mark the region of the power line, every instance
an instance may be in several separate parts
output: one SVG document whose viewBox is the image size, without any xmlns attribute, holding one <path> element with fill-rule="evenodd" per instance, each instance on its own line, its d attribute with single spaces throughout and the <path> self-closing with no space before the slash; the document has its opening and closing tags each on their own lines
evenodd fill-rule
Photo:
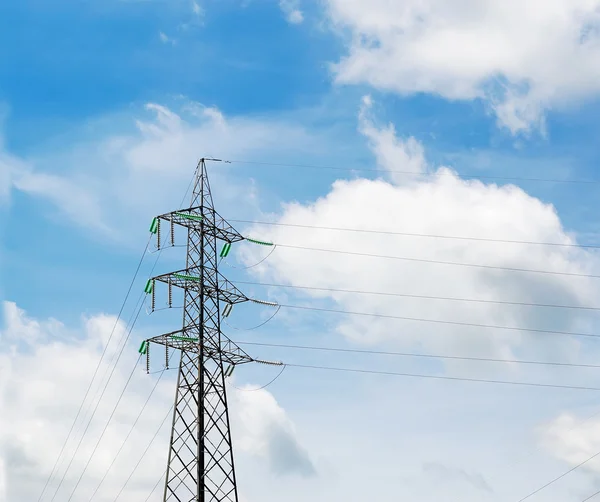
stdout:
<svg viewBox="0 0 600 502">
<path fill-rule="evenodd" d="M 282 364 L 281 369 L 278 374 L 267 383 L 261 386 L 253 388 L 247 389 L 241 388 L 231 384 L 232 387 L 241 392 L 253 392 L 262 390 L 268 387 L 276 381 L 283 373 L 286 368 L 286 364 Z"/>
<path fill-rule="evenodd" d="M 125 340 L 115 360 L 115 356 L 113 356 L 113 360 L 110 364 L 111 369 L 106 382 L 103 388 L 99 398 L 93 410 L 81 437 L 67 467 L 67 468 L 50 502 L 54 500 L 70 468 L 90 426 L 111 380 L 125 348 L 142 309 L 144 304 L 144 293 L 142 292 L 139 297 L 136 307 L 128 324 L 129 328 L 126 335 Z M 150 272 L 152 274 L 157 264 L 160 257 L 160 252 L 156 258 Z M 87 469 L 87 465 L 89 465 L 90 458 L 83 472 Z M 81 480 L 81 476 L 75 488 L 75 490 Z M 72 497 L 75 491 L 73 491 L 69 499 Z M 94 451 L 93 455 L 99 443 L 98 442 Z M 122 396 L 120 396 L 119 403 Z M 103 435 L 105 431 L 101 434 Z M 127 383 L 125 387 L 127 387 Z M 99 386 L 98 390 L 100 390 Z"/>
<path fill-rule="evenodd" d="M 173 407 L 172 405 L 150 441 L 136 464 L 118 493 L 114 501 L 115 502 L 119 499 L 122 493 L 137 470 L 142 461 L 145 457 L 151 446 L 155 440 L 163 426 L 171 414 Z M 156 485 L 153 490 L 150 495 L 153 493 L 156 488 Z"/>
<path fill-rule="evenodd" d="M 53 476 L 62 455 L 85 403 L 99 370 L 122 314 L 144 259 L 149 246 L 152 235 L 150 235 L 138 264 L 136 270 L 128 288 L 125 298 L 122 304 L 112 329 L 101 356 L 77 413 L 64 442 L 50 474 L 37 501 L 40 502 L 50 481 Z M 189 183 L 187 189 L 180 205 L 183 203 L 189 192 L 195 178 L 192 178 Z M 152 268 L 152 272 L 157 264 L 160 253 L 159 253 Z M 52 500 L 53 500 L 59 490 L 57 489 Z"/>
<path fill-rule="evenodd" d="M 143 298 L 144 294 L 142 292 L 139 299 L 139 308 L 135 314 L 135 318 L 133 319 L 133 323 L 129 322 L 130 327 L 124 343 L 116 359 L 99 399 L 85 428 L 81 438 L 62 478 L 50 502 L 52 502 L 56 496 L 81 445 L 87 431 L 112 378 L 114 372 L 135 325 L 144 303 Z M 69 498 L 71 500 L 98 446 L 100 441 L 106 430 L 129 382 L 130 376 L 116 405 L 89 459 L 74 489 Z M 153 273 L 162 252 L 162 246 L 157 255 L 149 275 Z M 180 206 L 182 205 L 193 184 L 194 178 L 192 178 L 182 199 Z M 150 235 L 145 251 L 146 252 L 152 236 Z M 168 239 L 166 236 L 164 242 Z M 107 344 L 105 351 L 109 345 Z"/>
<path fill-rule="evenodd" d="M 148 502 L 150 498 L 154 493 L 159 485 L 164 479 L 166 475 L 166 471 L 162 476 L 158 478 L 153 488 L 147 497 L 144 502 Z"/>
<path fill-rule="evenodd" d="M 486 358 L 482 357 L 455 356 L 434 354 L 414 353 L 404 352 L 355 349 L 333 347 L 315 346 L 296 345 L 238 341 L 235 342 L 240 345 L 260 346 L 278 348 L 307 350 L 346 353 L 408 357 L 472 361 L 486 362 L 505 363 L 529 365 L 560 366 L 566 367 L 589 368 L 600 368 L 600 364 L 586 364 L 546 361 L 534 361 L 530 360 Z"/>
<path fill-rule="evenodd" d="M 586 502 L 590 500 L 598 495 L 600 495 L 600 490 L 597 491 L 588 497 L 583 500 L 582 502 Z"/>
<path fill-rule="evenodd" d="M 251 285 L 269 287 L 277 287 L 295 289 L 321 291 L 341 293 L 358 294 L 399 297 L 421 299 L 450 301 L 482 303 L 521 306 L 544 307 L 550 308 L 571 309 L 588 310 L 599 311 L 600 307 L 557 304 L 548 304 L 524 302 L 481 299 L 472 299 L 452 297 L 447 297 L 400 293 L 342 289 L 307 286 L 292 285 L 269 283 L 263 283 L 248 281 L 234 281 L 239 284 Z"/>
<path fill-rule="evenodd" d="M 600 387 L 566 385 L 556 384 L 549 384 L 534 382 L 506 381 L 505 380 L 485 379 L 462 377 L 458 377 L 399 372 L 352 368 L 336 367 L 316 365 L 310 365 L 282 362 L 282 365 L 286 367 L 344 372 L 390 376 L 430 379 L 493 384 L 549 388 L 573 390 L 600 391 Z"/>
<path fill-rule="evenodd" d="M 61 457 L 74 429 L 76 423 L 80 415 L 90 391 L 92 387 L 107 351 L 109 345 L 113 337 L 118 324 L 140 269 L 149 246 L 151 237 L 150 237 L 143 251 L 125 296 L 107 342 L 102 353 L 91 380 L 88 386 L 83 399 L 59 453 L 49 476 L 37 501 L 40 502 L 55 472 Z"/>
<path fill-rule="evenodd" d="M 385 371 L 364 369 L 347 368 L 312 365 L 307 365 L 287 363 L 282 363 L 288 367 L 292 367 L 308 369 L 313 369 L 343 372 L 352 372 L 356 373 L 417 378 L 456 381 L 473 382 L 493 384 L 510 385 L 564 389 L 594 391 L 600 391 L 600 387 L 575 386 L 555 384 L 549 384 L 530 382 L 509 381 L 488 379 L 482 379 L 463 377 L 455 377 L 439 375 L 433 375 Z"/>
<path fill-rule="evenodd" d="M 397 256 L 358 252 L 321 248 L 317 248 L 306 246 L 292 245 L 276 243 L 277 247 L 284 248 L 313 251 L 349 255 L 376 258 L 415 262 L 437 264 L 466 267 L 479 268 L 507 271 L 567 276 L 593 278 L 600 278 L 600 275 L 570 272 L 553 271 L 533 269 L 500 266 L 449 261 L 408 257 Z"/>
<path fill-rule="evenodd" d="M 78 479 L 67 501 L 68 502 L 71 500 L 77 489 L 94 456 L 101 441 L 104 436 L 121 401 L 130 383 L 133 376 L 138 363 L 141 358 L 141 353 L 136 361 L 136 362 L 115 405 L 112 410 L 108 420 L 103 429 L 85 465 L 83 470 Z"/>
<path fill-rule="evenodd" d="M 528 499 L 539 492 L 548 487 L 557 481 L 563 478 L 577 469 L 599 456 L 600 456 L 600 451 L 595 454 L 567 471 L 563 473 L 559 476 L 555 478 L 541 487 L 530 493 L 526 496 L 520 499 L 518 502 L 522 502 Z M 592 498 L 600 492 L 599 492 L 589 497 L 582 502 L 584 502 Z"/>
<path fill-rule="evenodd" d="M 113 457 L 111 462 L 109 466 L 105 472 L 99 484 L 98 484 L 89 500 L 91 502 L 102 485 L 110 472 L 114 464 L 121 453 L 125 445 L 129 439 L 136 426 L 138 422 L 142 416 L 150 400 L 162 378 L 166 370 L 162 370 L 153 387 L 142 407 L 135 420 L 122 443 L 117 452 Z M 169 357 L 169 362 L 172 357 L 173 353 L 171 353 Z"/>
<path fill-rule="evenodd" d="M 319 230 L 353 232 L 360 233 L 414 237 L 442 239 L 476 241 L 484 242 L 503 243 L 546 246 L 573 248 L 596 249 L 600 249 L 600 245 L 586 245 L 570 243 L 543 242 L 535 241 L 516 240 L 493 238 L 473 237 L 417 233 L 394 231 L 379 230 L 324 226 L 296 224 L 238 219 L 228 219 L 228 221 L 240 223 L 299 228 Z"/>
<path fill-rule="evenodd" d="M 281 307 L 303 310 L 312 311 L 353 315 L 370 317 L 411 321 L 439 324 L 496 329 L 525 332 L 540 333 L 580 337 L 599 338 L 600 334 L 595 334 L 565 331 L 555 330 L 551 330 L 513 326 L 492 325 L 455 321 L 399 316 L 361 312 L 315 307 L 296 305 L 280 304 Z"/>
<path fill-rule="evenodd" d="M 413 176 L 427 177 L 446 176 L 455 176 L 467 179 L 486 179 L 510 181 L 546 182 L 551 183 L 583 184 L 587 184 L 591 185 L 600 184 L 600 180 L 570 179 L 560 179 L 517 177 L 513 177 L 473 174 L 459 173 L 455 171 L 437 171 L 434 173 L 420 173 L 412 171 L 365 168 L 354 168 L 334 166 L 303 164 L 280 163 L 268 162 L 261 162 L 245 160 L 227 160 L 223 162 L 229 163 L 244 164 L 261 166 L 317 169 L 341 171 L 352 172 L 368 172 L 386 174 L 401 174 Z"/>
<path fill-rule="evenodd" d="M 64 473 L 50 501 L 53 502 L 66 478 L 67 475 L 80 448 L 87 432 L 96 413 L 113 375 L 119 361 L 124 348 L 130 336 L 143 304 L 138 301 L 136 307 L 137 313 L 133 322 L 130 327 L 123 346 L 115 361 L 110 363 L 109 367 L 112 367 L 111 371 L 98 400 L 95 405 L 90 416 L 86 418 L 87 423 L 84 428 L 83 433 L 72 455 Z M 135 370 L 135 365 L 133 370 Z M 94 398 L 92 402 L 96 399 Z"/>
<path fill-rule="evenodd" d="M 116 368 L 134 328 L 140 313 L 141 313 L 144 303 L 143 298 L 145 293 L 141 292 L 139 306 L 127 333 L 125 340 L 117 356 L 101 394 L 84 431 L 81 439 L 64 474 L 63 479 L 66 475 L 73 461 L 98 408 L 101 401 L 107 389 Z M 125 385 L 97 442 L 74 488 L 69 497 L 68 502 L 71 500 L 99 445 L 125 392 L 132 377 L 140 357 L 139 356 L 129 377 Z M 158 254 L 150 273 L 152 274 L 161 254 Z M 57 494 L 60 483 L 55 495 Z"/>
</svg>

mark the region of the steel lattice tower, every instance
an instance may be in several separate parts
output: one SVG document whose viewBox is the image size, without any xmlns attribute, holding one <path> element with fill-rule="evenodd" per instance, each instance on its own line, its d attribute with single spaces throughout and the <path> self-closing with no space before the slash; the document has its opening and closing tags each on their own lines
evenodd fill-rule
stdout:
<svg viewBox="0 0 600 502">
<path fill-rule="evenodd" d="M 206 169 L 205 159 L 201 159 L 197 167 L 190 208 L 168 213 L 154 219 L 151 231 L 157 233 L 159 247 L 161 222 L 170 225 L 171 243 L 174 243 L 175 225 L 187 228 L 187 257 L 185 269 L 155 277 L 147 284 L 147 292 L 152 294 L 152 309 L 154 305 L 155 285 L 157 281 L 168 285 L 169 307 L 172 302 L 172 287 L 184 289 L 183 329 L 146 340 L 141 352 L 149 354 L 148 342 L 165 346 L 167 365 L 170 349 L 181 350 L 163 500 L 182 502 L 237 502 L 238 498 L 225 381 L 235 365 L 256 361 L 220 332 L 222 311 L 228 312 L 234 304 L 250 300 L 218 272 L 218 241 L 224 242 L 225 249 L 244 238 L 215 211 Z"/>
</svg>

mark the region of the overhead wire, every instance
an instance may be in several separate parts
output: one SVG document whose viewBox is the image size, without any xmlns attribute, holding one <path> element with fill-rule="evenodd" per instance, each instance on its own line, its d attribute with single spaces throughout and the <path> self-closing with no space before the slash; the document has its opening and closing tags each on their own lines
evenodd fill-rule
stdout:
<svg viewBox="0 0 600 502">
<path fill-rule="evenodd" d="M 314 346 L 271 343 L 240 341 L 234 342 L 239 345 L 244 345 L 265 347 L 319 351 L 373 355 L 395 356 L 400 357 L 422 358 L 484 362 L 531 365 L 554 366 L 558 366 L 578 368 L 600 368 L 600 364 L 589 364 L 531 360 L 509 359 L 504 359 L 480 357 L 458 356 L 434 354 L 373 350 L 357 349 L 334 347 Z"/>
<path fill-rule="evenodd" d="M 252 331 L 258 329 L 262 327 L 271 321 L 279 312 L 281 308 L 282 307 L 278 305 L 274 313 L 264 321 L 259 324 L 249 328 L 242 328 L 236 327 L 230 324 L 225 320 L 227 319 L 222 319 L 223 322 L 230 328 L 237 331 Z"/>
<path fill-rule="evenodd" d="M 103 484 L 106 478 L 112 469 L 116 461 L 126 444 L 135 428 L 160 382 L 167 368 L 162 369 L 161 372 L 143 405 L 135 420 L 115 455 L 112 458 L 111 462 L 89 500 L 91 502 Z M 169 354 L 169 362 L 174 354 L 173 353 Z"/>
<path fill-rule="evenodd" d="M 92 422 L 106 391 L 126 345 L 141 311 L 143 306 L 143 302 L 140 304 L 133 322 L 129 328 L 126 335 L 125 340 L 111 369 L 110 373 L 98 400 L 91 414 L 83 431 L 83 433 L 73 453 L 65 471 L 51 499 L 51 502 L 54 501 L 74 461 Z M 137 366 L 139 360 L 139 356 L 134 366 L 131 374 L 125 386 L 124 392 Z M 76 489 L 82 479 L 80 477 L 74 489 Z M 68 499 L 70 501 L 75 491 L 73 491 Z M 120 395 L 118 403 L 121 400 L 122 394 Z M 88 463 L 84 469 L 84 473 L 87 468 Z"/>
<path fill-rule="evenodd" d="M 596 458 L 600 455 L 600 451 L 568 470 L 564 472 L 560 475 L 535 490 L 519 500 L 518 502 L 523 502 L 533 496 L 545 489 L 574 471 Z M 592 498 L 600 492 L 599 492 L 584 500 Z"/>
<path fill-rule="evenodd" d="M 355 368 L 337 367 L 318 365 L 300 364 L 283 361 L 280 364 L 285 367 L 318 370 L 353 373 L 403 377 L 421 379 L 441 380 L 478 383 L 504 385 L 547 388 L 569 390 L 593 391 L 600 392 L 600 387 L 554 384 L 549 384 L 537 382 L 530 382 L 514 381 L 450 376 L 389 371 L 375 370 L 360 368 Z M 269 385 L 281 376 L 282 371 L 277 377 L 266 385 Z"/>
<path fill-rule="evenodd" d="M 143 300 L 139 305 L 139 309 L 138 309 L 133 322 L 131 325 L 123 346 L 113 366 L 108 379 L 97 403 L 87 425 L 84 430 L 83 434 L 73 454 L 65 472 L 50 502 L 54 501 L 54 500 L 61 486 L 65 479 L 69 469 L 79 449 L 87 431 L 91 422 L 109 384 L 111 379 L 114 372 L 129 338 L 132 332 L 133 328 L 142 309 L 143 305 Z M 124 306 L 123 304 L 120 312 L 110 337 L 108 341 L 105 346 L 102 357 L 98 365 L 90 386 L 91 387 L 96 374 L 100 366 L 105 353 L 106 353 L 108 346 L 123 310 Z M 127 298 L 130 293 L 140 268 L 144 257 L 148 249 L 152 235 L 149 238 L 134 277 L 128 289 Z M 180 207 L 185 200 L 191 188 L 195 178 L 195 173 L 188 185 L 187 189 L 180 203 Z M 152 275 L 160 257 L 163 246 L 160 251 L 157 255 L 149 275 Z M 69 501 L 75 492 L 76 491 L 72 491 Z M 85 397 L 82 403 L 82 408 L 85 401 Z M 139 299 L 143 298 L 143 294 L 141 294 Z M 86 394 L 86 398 L 89 392 L 89 388 Z M 41 500 L 42 494 L 38 500 L 38 502 Z M 80 477 L 77 484 L 81 481 Z M 167 238 L 166 236 L 164 242 L 166 242 Z M 73 424 L 73 426 L 75 425 L 76 419 Z M 127 331 L 127 325 L 126 328 Z"/>
<path fill-rule="evenodd" d="M 584 273 L 556 271 L 535 269 L 479 264 L 452 261 L 399 256 L 341 250 L 295 245 L 276 243 L 278 247 L 282 248 L 338 254 L 383 259 L 444 265 L 497 270 L 506 271 L 552 275 L 593 278 L 600 278 L 600 275 Z"/>
<path fill-rule="evenodd" d="M 367 172 L 385 174 L 401 174 L 410 176 L 429 177 L 454 176 L 469 179 L 486 179 L 508 181 L 544 182 L 551 183 L 582 184 L 595 185 L 600 184 L 600 180 L 571 179 L 549 178 L 515 177 L 499 176 L 478 174 L 471 174 L 461 173 L 454 171 L 440 171 L 424 173 L 403 170 L 383 169 L 379 169 L 356 167 L 344 167 L 323 165 L 301 164 L 277 162 L 263 162 L 247 160 L 223 160 L 224 162 L 232 164 L 242 164 L 271 167 L 308 168 L 306 169 L 328 170 L 352 172 Z M 219 160 L 217 159 L 205 159 L 208 160 Z"/>
<path fill-rule="evenodd" d="M 127 292 L 120 308 L 116 319 L 105 346 L 83 398 L 78 410 L 60 450 L 53 467 L 38 498 L 38 502 L 40 502 L 54 474 L 68 442 L 71 436 L 97 375 L 106 354 L 109 345 L 113 337 L 122 314 L 144 259 L 150 243 L 151 236 L 147 242 L 136 268 L 132 279 L 128 287 Z"/>
<path fill-rule="evenodd" d="M 136 363 L 127 379 L 124 387 L 120 394 L 118 399 L 110 414 L 109 418 L 102 431 L 75 485 L 67 501 L 68 502 L 71 500 L 77 489 L 99 446 L 102 440 L 123 397 L 132 379 L 138 364 L 141 358 L 141 354 L 137 357 Z"/>
<path fill-rule="evenodd" d="M 222 259 L 219 263 L 223 260 L 225 264 L 231 268 L 239 270 L 249 270 L 256 267 L 260 265 L 268 259 L 273 253 L 276 249 L 277 247 L 276 245 L 271 247 L 271 249 L 268 254 L 259 261 L 251 265 L 243 267 L 239 267 L 231 264 L 225 259 Z"/>
<path fill-rule="evenodd" d="M 587 333 L 568 331 L 543 329 L 514 326 L 493 325 L 489 324 L 466 322 L 437 319 L 392 315 L 353 311 L 338 309 L 286 304 L 277 304 L 282 307 L 301 310 L 341 314 L 361 316 L 386 319 L 390 319 L 437 324 L 494 329 L 523 332 L 540 333 L 578 337 L 600 338 L 600 334 Z"/>
<path fill-rule="evenodd" d="M 496 300 L 472 298 L 463 298 L 439 296 L 423 295 L 407 293 L 401 293 L 374 291 L 357 290 L 311 286 L 289 284 L 271 283 L 264 283 L 258 282 L 237 280 L 235 283 L 240 284 L 269 287 L 275 287 L 314 291 L 320 291 L 337 293 L 358 294 L 419 299 L 451 301 L 474 303 L 481 303 L 520 306 L 542 307 L 551 308 L 600 311 L 600 306 L 571 305 L 538 303 L 515 301 Z"/>
<path fill-rule="evenodd" d="M 428 238 L 454 240 L 462 240 L 483 242 L 546 246 L 572 248 L 595 249 L 600 249 L 600 245 L 548 242 L 520 240 L 466 236 L 432 234 L 409 232 L 386 230 L 364 229 L 342 227 L 311 225 L 261 221 L 231 218 L 226 221 L 232 222 L 249 224 L 308 229 L 372 234 L 381 235 L 391 235 L 409 237 Z"/>
<path fill-rule="evenodd" d="M 173 409 L 173 405 L 172 405 L 159 426 L 150 441 L 131 472 L 123 485 L 115 498 L 113 502 L 115 502 L 118 500 L 125 489 L 149 450 L 167 420 L 171 415 Z"/>
<path fill-rule="evenodd" d="M 581 501 L 583 502 L 587 502 L 593 498 L 594 498 L 599 495 L 600 495 L 600 490 L 599 490 L 595 492 L 594 493 L 583 500 Z"/>
<path fill-rule="evenodd" d="M 158 478 L 150 493 L 149 493 L 144 502 L 148 502 L 150 498 L 154 493 L 161 482 L 165 480 L 164 479 L 167 473 L 167 471 L 165 471 L 162 476 Z"/>
<path fill-rule="evenodd" d="M 283 364 L 280 371 L 279 372 L 274 378 L 267 383 L 261 386 L 256 388 L 252 388 L 248 389 L 240 388 L 232 384 L 231 383 L 232 387 L 239 391 L 246 392 L 252 392 L 262 390 L 268 387 L 276 381 L 283 373 L 287 365 Z"/>
<path fill-rule="evenodd" d="M 422 374 L 376 370 L 312 365 L 297 364 L 284 362 L 285 366 L 294 368 L 312 369 L 341 372 L 346 372 L 390 376 L 454 381 L 471 382 L 491 384 L 521 386 L 560 389 L 591 391 L 600 391 L 600 387 L 550 384 L 535 382 L 506 381 L 504 380 L 486 379 L 462 377 L 456 377 L 441 375 Z"/>
<path fill-rule="evenodd" d="M 583 419 L 577 420 L 575 424 L 574 424 L 565 431 L 567 434 L 583 425 L 599 415 L 600 415 L 600 410 L 597 410 L 592 414 Z M 526 460 L 532 456 L 537 452 L 541 450 L 542 446 L 539 444 L 530 451 L 527 455 L 520 459 L 516 461 L 509 464 L 513 466 L 522 464 Z M 596 493 L 600 495 L 600 492 Z"/>
</svg>

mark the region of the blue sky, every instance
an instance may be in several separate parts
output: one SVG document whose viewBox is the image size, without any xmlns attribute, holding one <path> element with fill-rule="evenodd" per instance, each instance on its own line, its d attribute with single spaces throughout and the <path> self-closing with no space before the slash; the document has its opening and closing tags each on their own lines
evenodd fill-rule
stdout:
<svg viewBox="0 0 600 502">
<path fill-rule="evenodd" d="M 571 181 L 600 179 L 597 139 L 600 90 L 596 32 L 600 2 L 563 0 L 528 11 L 516 1 L 463 2 L 450 13 L 443 2 L 334 0 L 58 1 L 23 0 L 0 4 L 0 208 L 0 294 L 3 300 L 0 363 L 0 407 L 11 411 L 0 431 L 0 502 L 18 502 L 39 495 L 108 336 L 146 241 L 152 216 L 178 208 L 199 156 L 214 156 L 234 163 L 208 163 L 218 211 L 226 218 L 318 226 L 363 228 L 523 241 L 598 244 L 598 184 Z M 397 493 L 417 502 L 439 500 L 440 492 L 462 500 L 517 500 L 600 449 L 596 393 L 322 372 L 289 368 L 267 389 L 249 393 L 237 388 L 262 386 L 276 375 L 271 367 L 236 370 L 231 393 L 243 501 L 279 500 L 286 492 L 291 500 L 364 500 L 370 483 L 353 484 L 362 469 L 377 485 L 378 498 L 392 501 Z M 249 268 L 266 256 L 264 248 L 237 245 L 222 272 L 233 280 L 436 296 L 590 306 L 600 291 L 594 279 L 575 274 L 600 274 L 598 252 L 575 248 L 329 232 L 238 223 L 241 232 L 282 244 L 261 266 Z M 532 359 L 595 364 L 599 352 L 595 340 L 443 326 L 284 309 L 262 329 L 245 332 L 226 327 L 234 340 L 511 359 Z M 428 319 L 584 332 L 598 330 L 595 312 L 499 306 L 244 286 L 251 294 L 278 302 Z M 529 367 L 299 351 L 247 345 L 252 354 L 304 364 L 352 367 L 443 376 L 600 386 L 597 370 Z M 92 433 L 99 433 L 143 338 L 179 327 L 181 311 L 141 315 Z M 287 245 L 552 271 L 556 274 L 528 274 L 286 249 Z M 599 484 L 600 464 L 591 463 L 537 500 L 579 502 Z M 100 450 L 109 458 L 154 380 L 140 370 L 132 397 Z M 173 394 L 173 371 L 165 379 L 135 442 L 142 450 Z M 243 307 L 230 319 L 233 327 L 255 326 L 271 314 L 267 308 Z M 127 322 L 157 255 L 147 253 L 122 320 Z M 155 273 L 183 267 L 182 249 L 161 252 Z M 160 467 L 151 466 L 127 495 L 143 501 Z M 102 477 L 101 460 L 93 464 L 77 501 Z M 135 462 L 135 447 L 123 460 L 123 472 Z M 29 383 L 17 395 L 8 388 L 26 378 Z M 105 501 L 120 481 L 109 478 Z M 165 434 L 153 454 L 163 459 Z M 570 182 L 530 181 L 526 177 Z"/>
</svg>

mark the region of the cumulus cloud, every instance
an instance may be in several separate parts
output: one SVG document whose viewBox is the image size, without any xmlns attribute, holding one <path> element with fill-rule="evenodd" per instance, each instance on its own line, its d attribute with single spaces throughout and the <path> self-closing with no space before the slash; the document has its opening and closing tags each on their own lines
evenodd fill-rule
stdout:
<svg viewBox="0 0 600 502">
<path fill-rule="evenodd" d="M 53 495 L 81 436 L 86 419 L 94 408 L 110 369 L 110 365 L 124 340 L 125 327 L 112 316 L 98 315 L 83 319 L 81 329 L 69 329 L 56 320 L 39 321 L 31 318 L 13 303 L 6 301 L 3 305 L 4 325 L 0 331 L 0 497 L 3 502 L 15 502 L 37 499 L 53 467 L 103 350 L 107 347 L 107 355 L 98 373 L 102 378 L 92 388 L 54 479 L 46 493 Z M 274 470 L 310 474 L 312 465 L 304 449 L 298 443 L 292 422 L 270 393 L 264 390 L 259 393 L 241 393 L 239 397 L 232 393 L 232 420 L 241 427 L 233 427 L 234 442 L 244 446 L 243 453 L 265 460 Z M 94 456 L 73 500 L 78 501 L 88 500 L 113 460 L 156 381 L 140 367 L 135 372 L 123 399 Z M 174 392 L 174 375 L 168 375 L 158 385 L 135 429 L 98 494 L 98 501 L 114 499 L 159 427 L 168 415 Z M 59 494 L 63 498 L 72 491 L 100 435 L 137 360 L 134 343 L 127 343 L 121 363 L 115 372 Z M 167 422 L 122 495 L 123 499 L 143 500 L 165 470 L 168 434 Z M 108 338 L 116 325 L 116 331 L 109 345 Z"/>
<path fill-rule="evenodd" d="M 592 472 L 596 475 L 600 474 L 600 420 L 596 417 L 589 419 L 578 417 L 570 413 L 562 413 L 553 420 L 539 428 L 542 444 L 546 450 L 559 459 L 564 461 L 571 466 L 575 466 L 584 463 L 581 467 L 582 471 Z"/>
<path fill-rule="evenodd" d="M 396 171 L 404 170 L 408 173 L 413 173 L 416 177 L 427 172 L 427 165 L 423 145 L 412 136 L 404 140 L 397 137 L 394 125 L 390 123 L 382 127 L 377 125 L 371 111 L 372 105 L 372 100 L 370 96 L 364 96 L 359 115 L 359 130 L 366 138 L 379 166 L 389 171 L 393 179 L 397 181 L 406 181 L 406 174 L 396 174 Z"/>
<path fill-rule="evenodd" d="M 296 286 L 488 300 L 583 305 L 597 294 L 597 286 L 592 279 L 559 274 L 583 274 L 598 270 L 600 264 L 596 254 L 574 247 L 524 245 L 463 240 L 420 238 L 393 235 L 298 228 L 290 225 L 394 231 L 422 234 L 574 244 L 576 238 L 566 232 L 554 208 L 512 185 L 500 185 L 462 180 L 448 167 L 439 167 L 428 176 L 402 178 L 391 172 L 389 179 L 336 181 L 326 195 L 312 202 L 285 204 L 275 219 L 284 226 L 255 228 L 253 232 L 282 245 L 263 265 L 254 269 L 261 278 Z M 426 347 L 440 353 L 497 356 L 505 358 L 529 356 L 539 358 L 542 351 L 547 357 L 574 358 L 580 353 L 581 341 L 557 336 L 519 332 L 352 316 L 338 318 L 337 330 L 355 342 L 392 344 L 413 347 Z M 499 325 L 541 329 L 590 331 L 595 324 L 592 317 L 574 310 L 552 310 L 521 306 L 429 300 L 326 291 L 304 291 L 308 297 L 345 310 L 423 319 Z M 423 173 L 427 164 L 423 147 L 415 139 L 398 139 L 392 126 L 378 126 L 362 109 L 359 126 L 368 139 L 381 168 Z M 500 267 L 496 269 L 421 263 L 417 260 L 444 261 Z M 502 267 L 553 271 L 558 275 L 506 271 Z M 344 252 L 406 257 L 406 261 L 348 254 Z M 326 250 L 340 250 L 342 254 L 287 248 L 286 244 Z M 248 262 L 256 263 L 256 256 L 250 256 Z"/>
<path fill-rule="evenodd" d="M 342 33 L 348 33 L 348 53 L 335 67 L 337 81 L 343 83 L 366 83 L 377 88 L 405 94 L 430 93 L 451 100 L 484 99 L 496 113 L 499 124 L 516 133 L 544 127 L 544 114 L 546 110 L 596 96 L 600 90 L 600 0 L 559 0 L 551 2 L 535 0 L 525 3 L 514 0 L 466 0 L 450 3 L 440 0 L 411 0 L 400 2 L 381 0 L 366 3 L 360 0 L 326 0 L 327 12 L 334 26 Z"/>
<path fill-rule="evenodd" d="M 262 456 L 267 459 L 272 470 L 278 474 L 298 474 L 302 476 L 312 476 L 316 474 L 316 470 L 307 452 L 298 442 L 293 424 L 285 412 L 278 404 L 273 395 L 263 389 L 255 390 L 250 386 L 245 386 L 235 395 L 232 405 L 237 411 L 237 426 L 241 434 L 241 439 L 238 445 L 242 450 L 258 452 Z"/>
</svg>

